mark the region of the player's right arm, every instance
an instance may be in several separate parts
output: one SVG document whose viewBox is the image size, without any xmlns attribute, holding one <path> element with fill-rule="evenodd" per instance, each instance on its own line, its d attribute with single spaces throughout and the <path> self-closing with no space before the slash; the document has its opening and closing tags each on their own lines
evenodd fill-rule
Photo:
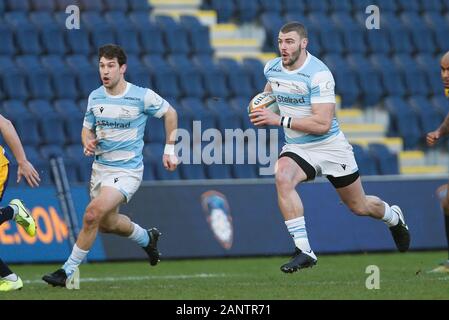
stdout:
<svg viewBox="0 0 449 320">
<path fill-rule="evenodd" d="M 39 186 L 40 178 L 38 173 L 30 162 L 27 160 L 26 155 L 19 137 L 11 121 L 0 115 L 0 130 L 3 137 L 5 141 L 11 150 L 18 164 L 17 183 L 21 181 L 22 175 L 26 180 L 31 187 L 35 187 Z"/>
<path fill-rule="evenodd" d="M 95 150 L 98 143 L 98 139 L 97 139 L 94 131 L 88 128 L 83 126 L 81 136 L 82 142 L 84 149 L 84 154 L 87 156 L 92 156 L 95 154 Z"/>
<path fill-rule="evenodd" d="M 440 138 L 448 134 L 449 132 L 449 114 L 448 114 L 443 122 L 437 130 L 428 133 L 426 137 L 427 145 L 431 146 L 435 145 Z"/>
</svg>

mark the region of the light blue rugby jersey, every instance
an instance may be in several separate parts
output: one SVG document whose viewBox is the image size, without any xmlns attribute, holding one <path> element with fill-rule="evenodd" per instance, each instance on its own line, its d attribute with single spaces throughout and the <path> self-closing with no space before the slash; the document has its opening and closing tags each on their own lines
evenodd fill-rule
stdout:
<svg viewBox="0 0 449 320">
<path fill-rule="evenodd" d="M 334 91 L 335 83 L 332 74 L 326 65 L 316 57 L 307 52 L 307 57 L 303 65 L 296 70 L 289 71 L 282 66 L 282 61 L 280 57 L 271 60 L 265 65 L 264 72 L 266 79 L 270 84 L 275 95 L 280 111 L 281 115 L 297 118 L 309 117 L 312 113 L 311 103 L 335 103 L 335 95 Z M 284 128 L 286 143 L 297 144 L 301 144 L 322 141 L 341 132 L 337 121 L 334 115 L 330 130 L 325 135 L 318 135 L 310 134 L 286 128 Z"/>
<path fill-rule="evenodd" d="M 128 82 L 125 92 L 121 95 L 117 96 L 112 96 L 108 94 L 103 85 L 90 93 L 88 101 L 88 105 L 85 116 L 83 126 L 87 128 L 95 131 L 99 141 L 95 155 L 95 162 L 105 165 L 130 169 L 135 169 L 141 167 L 143 158 L 142 151 L 144 143 L 143 139 L 146 122 L 148 116 L 162 117 L 168 109 L 169 105 L 167 101 L 162 98 L 152 90 L 146 88 L 142 88 Z"/>
</svg>

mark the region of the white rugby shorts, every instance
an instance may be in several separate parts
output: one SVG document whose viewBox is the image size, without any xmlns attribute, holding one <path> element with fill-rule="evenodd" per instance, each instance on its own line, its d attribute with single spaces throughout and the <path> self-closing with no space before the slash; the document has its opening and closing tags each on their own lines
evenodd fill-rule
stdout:
<svg viewBox="0 0 449 320">
<path fill-rule="evenodd" d="M 125 197 L 125 201 L 128 203 L 134 194 L 138 189 L 142 181 L 144 167 L 142 164 L 141 168 L 135 169 L 127 169 L 109 166 L 107 166 L 94 162 L 92 166 L 92 172 L 90 184 L 90 193 L 91 199 L 95 198 L 100 193 L 100 188 L 106 186 L 115 188 L 121 192 Z"/>
<path fill-rule="evenodd" d="M 282 149 L 279 157 L 288 152 L 294 153 L 315 169 L 315 176 L 331 176 L 336 178 L 350 175 L 358 171 L 358 167 L 354 155 L 352 146 L 349 143 L 342 132 L 325 140 L 321 141 L 304 144 L 286 144 Z"/>
</svg>

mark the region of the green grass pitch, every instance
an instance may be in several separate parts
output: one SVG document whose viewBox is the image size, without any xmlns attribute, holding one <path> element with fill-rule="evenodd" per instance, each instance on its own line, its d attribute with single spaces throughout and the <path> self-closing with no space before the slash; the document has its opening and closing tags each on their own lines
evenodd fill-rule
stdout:
<svg viewBox="0 0 449 320">
<path fill-rule="evenodd" d="M 288 260 L 288 257 L 235 258 L 219 259 L 171 260 L 161 262 L 157 267 L 150 267 L 146 262 L 131 262 L 99 263 L 85 264 L 81 266 L 81 281 L 79 290 L 71 290 L 51 287 L 40 280 L 43 274 L 54 271 L 59 265 L 16 265 L 11 267 L 24 281 L 24 288 L 20 291 L 0 293 L 0 299 L 117 299 L 188 300 L 192 299 L 207 300 L 232 300 L 236 299 L 251 300 L 266 299 L 281 300 L 326 299 L 449 299 L 449 274 L 428 273 L 432 268 L 447 257 L 445 252 L 411 252 L 406 254 L 392 253 L 380 253 L 333 255 L 320 255 L 317 266 L 311 269 L 302 270 L 293 274 L 283 274 L 279 269 L 280 265 Z M 367 278 L 371 275 L 365 272 L 368 265 L 376 265 L 380 272 L 380 289 L 368 290 L 365 285 Z"/>
</svg>

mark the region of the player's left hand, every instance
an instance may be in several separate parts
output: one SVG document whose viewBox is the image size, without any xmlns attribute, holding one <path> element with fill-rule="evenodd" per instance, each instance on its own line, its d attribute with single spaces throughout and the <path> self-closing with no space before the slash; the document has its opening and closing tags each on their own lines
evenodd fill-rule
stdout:
<svg viewBox="0 0 449 320">
<path fill-rule="evenodd" d="M 250 113 L 250 119 L 252 123 L 256 126 L 275 125 L 279 125 L 280 123 L 280 116 L 267 109 L 257 109 Z"/>
<path fill-rule="evenodd" d="M 20 183 L 22 176 L 25 177 L 25 178 L 27 182 L 31 187 L 35 187 L 39 186 L 40 179 L 39 174 L 35 169 L 31 163 L 26 160 L 18 164 L 17 179 L 17 183 Z"/>
<path fill-rule="evenodd" d="M 177 168 L 178 162 L 178 158 L 174 155 L 163 154 L 163 164 L 165 169 L 169 171 L 173 171 Z"/>
</svg>

